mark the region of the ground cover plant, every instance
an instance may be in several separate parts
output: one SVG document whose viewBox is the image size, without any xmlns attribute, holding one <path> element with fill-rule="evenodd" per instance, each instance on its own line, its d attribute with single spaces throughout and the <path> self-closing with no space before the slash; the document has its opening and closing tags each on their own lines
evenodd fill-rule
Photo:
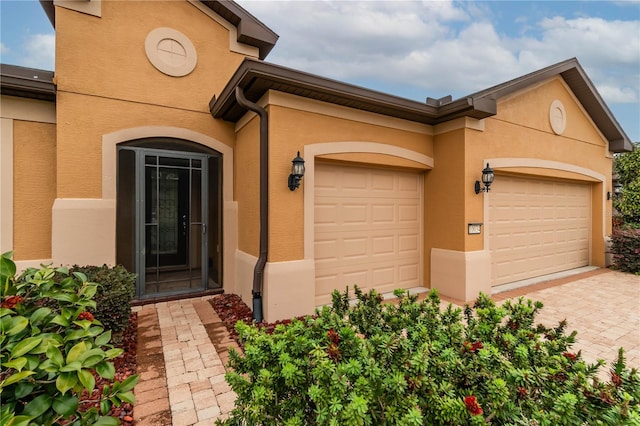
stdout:
<svg viewBox="0 0 640 426">
<path fill-rule="evenodd" d="M 43 267 L 39 269 L 29 269 L 18 277 L 9 252 L 0 256 L 0 363 L 3 367 L 0 373 L 0 424 L 9 426 L 62 424 L 69 425 L 120 425 L 120 419 L 106 415 L 115 408 L 134 402 L 133 389 L 138 379 L 136 375 L 120 376 L 121 382 L 116 380 L 115 360 L 122 359 L 123 349 L 111 345 L 111 330 L 106 330 L 90 311 L 96 310 L 96 296 L 99 284 L 88 281 L 86 275 L 80 272 L 69 273 L 65 268 Z M 57 275 L 64 278 L 54 280 Z"/>
<path fill-rule="evenodd" d="M 613 267 L 618 270 L 631 273 L 638 275 L 640 274 L 640 223 L 624 223 L 620 221 L 614 221 L 613 232 L 611 236 L 611 250 L 613 254 Z"/>
<path fill-rule="evenodd" d="M 535 324 L 535 317 L 543 305 L 527 300 L 508 301 L 499 307 L 487 296 L 481 295 L 473 307 L 441 309 L 438 295 L 434 290 L 422 302 L 402 291 L 397 292 L 398 304 L 382 303 L 382 298 L 374 291 L 365 294 L 356 288 L 357 304 L 350 307 L 347 293 L 333 293 L 333 306 L 324 308 L 315 315 L 275 326 L 272 332 L 238 320 L 236 327 L 245 355 L 231 351 L 227 380 L 237 395 L 236 407 L 221 425 L 423 425 L 640 425 L 640 379 L 637 370 L 626 367 L 622 348 L 616 363 L 610 366 L 609 381 L 600 381 L 597 376 L 602 364 L 588 365 L 571 348 L 576 336 L 566 333 L 566 322 L 551 328 Z"/>
</svg>

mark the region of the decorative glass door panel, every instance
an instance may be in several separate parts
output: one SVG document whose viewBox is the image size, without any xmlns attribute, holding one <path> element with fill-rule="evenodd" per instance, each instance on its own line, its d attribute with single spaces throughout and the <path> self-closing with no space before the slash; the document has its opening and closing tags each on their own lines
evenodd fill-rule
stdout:
<svg viewBox="0 0 640 426">
<path fill-rule="evenodd" d="M 222 288 L 222 156 L 184 141 L 165 140 L 159 145 L 184 146 L 187 150 L 179 151 L 145 146 L 127 145 L 118 149 L 117 212 L 117 238 L 116 257 L 118 262 L 137 275 L 136 298 L 148 298 Z"/>
<path fill-rule="evenodd" d="M 206 182 L 207 166 L 206 157 L 193 155 L 172 155 L 144 150 L 144 188 L 141 188 L 144 217 L 144 241 L 141 261 L 144 265 L 144 295 L 170 294 L 207 288 L 206 275 L 207 263 L 203 257 L 203 253 L 207 253 L 207 239 L 203 237 L 207 230 L 202 218 L 208 216 L 206 198 Z"/>
</svg>

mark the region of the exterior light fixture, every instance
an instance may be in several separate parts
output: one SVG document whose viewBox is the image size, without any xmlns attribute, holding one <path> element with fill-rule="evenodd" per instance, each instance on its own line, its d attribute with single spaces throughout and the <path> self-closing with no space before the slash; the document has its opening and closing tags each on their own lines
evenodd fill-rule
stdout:
<svg viewBox="0 0 640 426">
<path fill-rule="evenodd" d="M 299 187 L 300 181 L 304 175 L 305 172 L 304 159 L 300 157 L 300 152 L 298 151 L 296 157 L 292 161 L 291 173 L 288 179 L 288 188 L 292 191 Z"/>
<path fill-rule="evenodd" d="M 611 195 L 615 198 L 619 197 L 622 194 L 623 190 L 623 186 L 620 181 L 620 175 L 616 173 L 612 176 L 612 180 L 613 194 L 609 192 L 608 193 L 608 199 L 611 199 Z"/>
<path fill-rule="evenodd" d="M 482 181 L 475 181 L 475 193 L 478 194 L 481 192 L 488 192 L 492 183 L 494 179 L 494 171 L 490 167 L 488 162 L 487 165 L 482 171 Z M 482 187 L 481 185 L 482 182 Z"/>
<path fill-rule="evenodd" d="M 613 190 L 614 196 L 618 196 L 622 194 L 623 190 L 623 186 L 618 180 L 613 186 Z"/>
</svg>

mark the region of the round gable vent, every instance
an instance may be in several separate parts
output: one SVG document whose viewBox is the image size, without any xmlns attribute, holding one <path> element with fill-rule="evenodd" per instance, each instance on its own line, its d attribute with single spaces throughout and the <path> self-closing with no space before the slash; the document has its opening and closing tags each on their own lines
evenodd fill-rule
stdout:
<svg viewBox="0 0 640 426">
<path fill-rule="evenodd" d="M 566 111 L 562 102 L 558 100 L 554 100 L 551 104 L 549 112 L 549 118 L 551 127 L 554 133 L 558 135 L 562 135 L 566 128 L 567 120 Z"/>
<path fill-rule="evenodd" d="M 196 65 L 197 61 L 197 56 L 195 48 L 189 39 L 179 31 L 169 28 L 162 27 L 155 29 L 148 34 L 145 41 L 145 50 L 147 57 L 153 66 L 160 71 L 165 74 L 176 77 L 185 76 L 192 72 Z"/>
</svg>

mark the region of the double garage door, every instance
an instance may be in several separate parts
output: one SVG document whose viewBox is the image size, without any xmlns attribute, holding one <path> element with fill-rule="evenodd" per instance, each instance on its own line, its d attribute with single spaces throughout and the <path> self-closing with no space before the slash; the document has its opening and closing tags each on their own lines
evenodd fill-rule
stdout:
<svg viewBox="0 0 640 426">
<path fill-rule="evenodd" d="M 381 293 L 390 292 L 397 288 L 410 288 L 420 285 L 422 240 L 421 212 L 422 200 L 422 173 L 318 163 L 315 172 L 315 211 L 314 215 L 316 287 L 316 305 L 331 303 L 331 292 L 335 289 L 342 291 L 348 286 L 351 290 L 355 284 L 364 290 L 374 288 Z"/>
<path fill-rule="evenodd" d="M 489 234 L 489 246 L 492 262 L 492 285 L 498 285 L 589 265 L 591 202 L 591 185 L 549 180 L 525 179 L 498 175 L 489 194 L 489 217 L 487 230 Z"/>
</svg>

